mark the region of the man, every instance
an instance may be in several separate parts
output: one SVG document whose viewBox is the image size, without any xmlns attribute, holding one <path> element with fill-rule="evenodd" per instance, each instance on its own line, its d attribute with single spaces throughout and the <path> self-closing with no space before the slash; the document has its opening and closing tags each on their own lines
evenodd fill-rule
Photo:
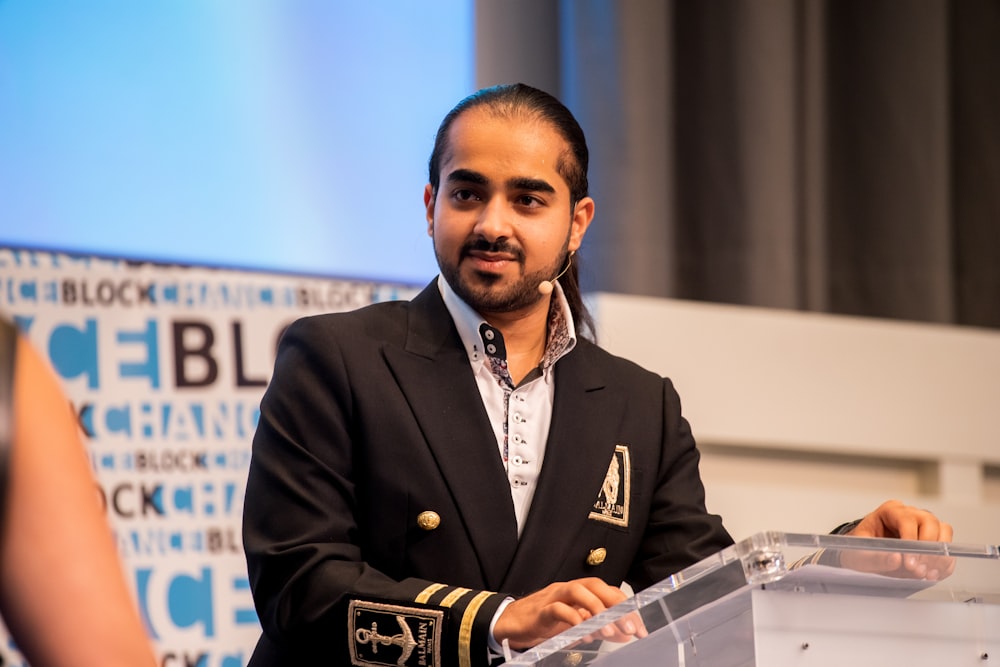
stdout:
<svg viewBox="0 0 1000 667">
<path fill-rule="evenodd" d="M 695 445 L 671 382 L 604 351 L 583 337 L 588 324 L 572 261 L 594 216 L 594 201 L 587 195 L 587 147 L 580 127 L 561 103 L 539 90 L 517 85 L 485 89 L 458 104 L 439 127 L 424 195 L 428 228 L 442 275 L 411 302 L 380 304 L 350 313 L 307 318 L 292 325 L 282 340 L 273 378 L 263 401 L 247 489 L 244 538 L 254 597 L 264 630 L 250 665 L 375 664 L 482 665 L 505 642 L 514 650 L 534 645 L 624 599 L 621 581 L 641 589 L 733 543 L 718 517 L 706 513 Z M 855 534 L 949 540 L 952 530 L 928 513 L 890 501 L 860 522 Z"/>
</svg>

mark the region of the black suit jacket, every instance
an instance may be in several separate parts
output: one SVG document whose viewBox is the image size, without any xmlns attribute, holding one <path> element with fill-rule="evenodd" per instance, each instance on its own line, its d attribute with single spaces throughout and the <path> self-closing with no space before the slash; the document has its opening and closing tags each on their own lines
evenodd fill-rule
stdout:
<svg viewBox="0 0 1000 667">
<path fill-rule="evenodd" d="M 250 665 L 394 664 L 408 643 L 413 663 L 471 665 L 486 663 L 488 624 L 503 597 L 525 595 L 555 581 L 594 575 L 616 585 L 626 580 L 639 590 L 732 543 L 719 518 L 706 512 L 695 446 L 671 383 L 584 340 L 556 364 L 553 414 L 543 465 L 529 515 L 518 540 L 510 491 L 492 430 L 459 335 L 434 283 L 412 301 L 379 304 L 349 313 L 299 319 L 283 336 L 272 380 L 263 399 L 253 450 L 244 511 L 244 539 L 252 590 L 264 632 Z M 622 495 L 609 512 L 609 496 L 601 491 L 613 459 L 625 467 L 614 480 Z M 433 530 L 419 528 L 416 517 L 429 510 L 441 518 Z"/>
</svg>

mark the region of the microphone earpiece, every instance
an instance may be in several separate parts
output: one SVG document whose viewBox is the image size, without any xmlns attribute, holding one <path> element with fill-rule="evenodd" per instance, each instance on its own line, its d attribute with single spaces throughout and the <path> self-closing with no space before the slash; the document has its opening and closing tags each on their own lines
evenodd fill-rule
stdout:
<svg viewBox="0 0 1000 667">
<path fill-rule="evenodd" d="M 555 281 L 567 272 L 571 266 L 573 253 L 574 252 L 570 252 L 567 257 L 567 263 L 563 270 L 551 280 L 544 280 L 540 282 L 537 288 L 540 294 L 544 296 L 551 294 L 554 290 L 554 285 Z"/>
</svg>

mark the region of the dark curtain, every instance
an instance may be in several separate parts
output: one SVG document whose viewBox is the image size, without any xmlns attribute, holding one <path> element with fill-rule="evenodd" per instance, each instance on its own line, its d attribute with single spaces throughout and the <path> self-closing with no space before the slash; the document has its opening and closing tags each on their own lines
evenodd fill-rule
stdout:
<svg viewBox="0 0 1000 667">
<path fill-rule="evenodd" d="M 1000 2 L 993 0 L 561 0 L 554 30 L 560 61 L 557 92 L 583 123 L 592 149 L 591 183 L 598 214 L 582 253 L 584 286 L 595 290 L 1000 328 Z"/>
</svg>

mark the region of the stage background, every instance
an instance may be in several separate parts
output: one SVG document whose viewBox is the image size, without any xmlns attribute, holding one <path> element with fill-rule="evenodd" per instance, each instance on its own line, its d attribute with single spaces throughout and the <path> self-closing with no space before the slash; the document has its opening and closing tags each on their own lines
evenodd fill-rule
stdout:
<svg viewBox="0 0 1000 667">
<path fill-rule="evenodd" d="M 436 0 L 432 6 L 404 0 L 377 2 L 206 2 L 182 0 L 62 2 L 58 0 L 0 0 L 0 244 L 86 252 L 112 256 L 373 279 L 425 282 L 436 272 L 421 203 L 427 163 L 438 123 L 454 103 L 474 90 L 472 0 Z"/>
</svg>

